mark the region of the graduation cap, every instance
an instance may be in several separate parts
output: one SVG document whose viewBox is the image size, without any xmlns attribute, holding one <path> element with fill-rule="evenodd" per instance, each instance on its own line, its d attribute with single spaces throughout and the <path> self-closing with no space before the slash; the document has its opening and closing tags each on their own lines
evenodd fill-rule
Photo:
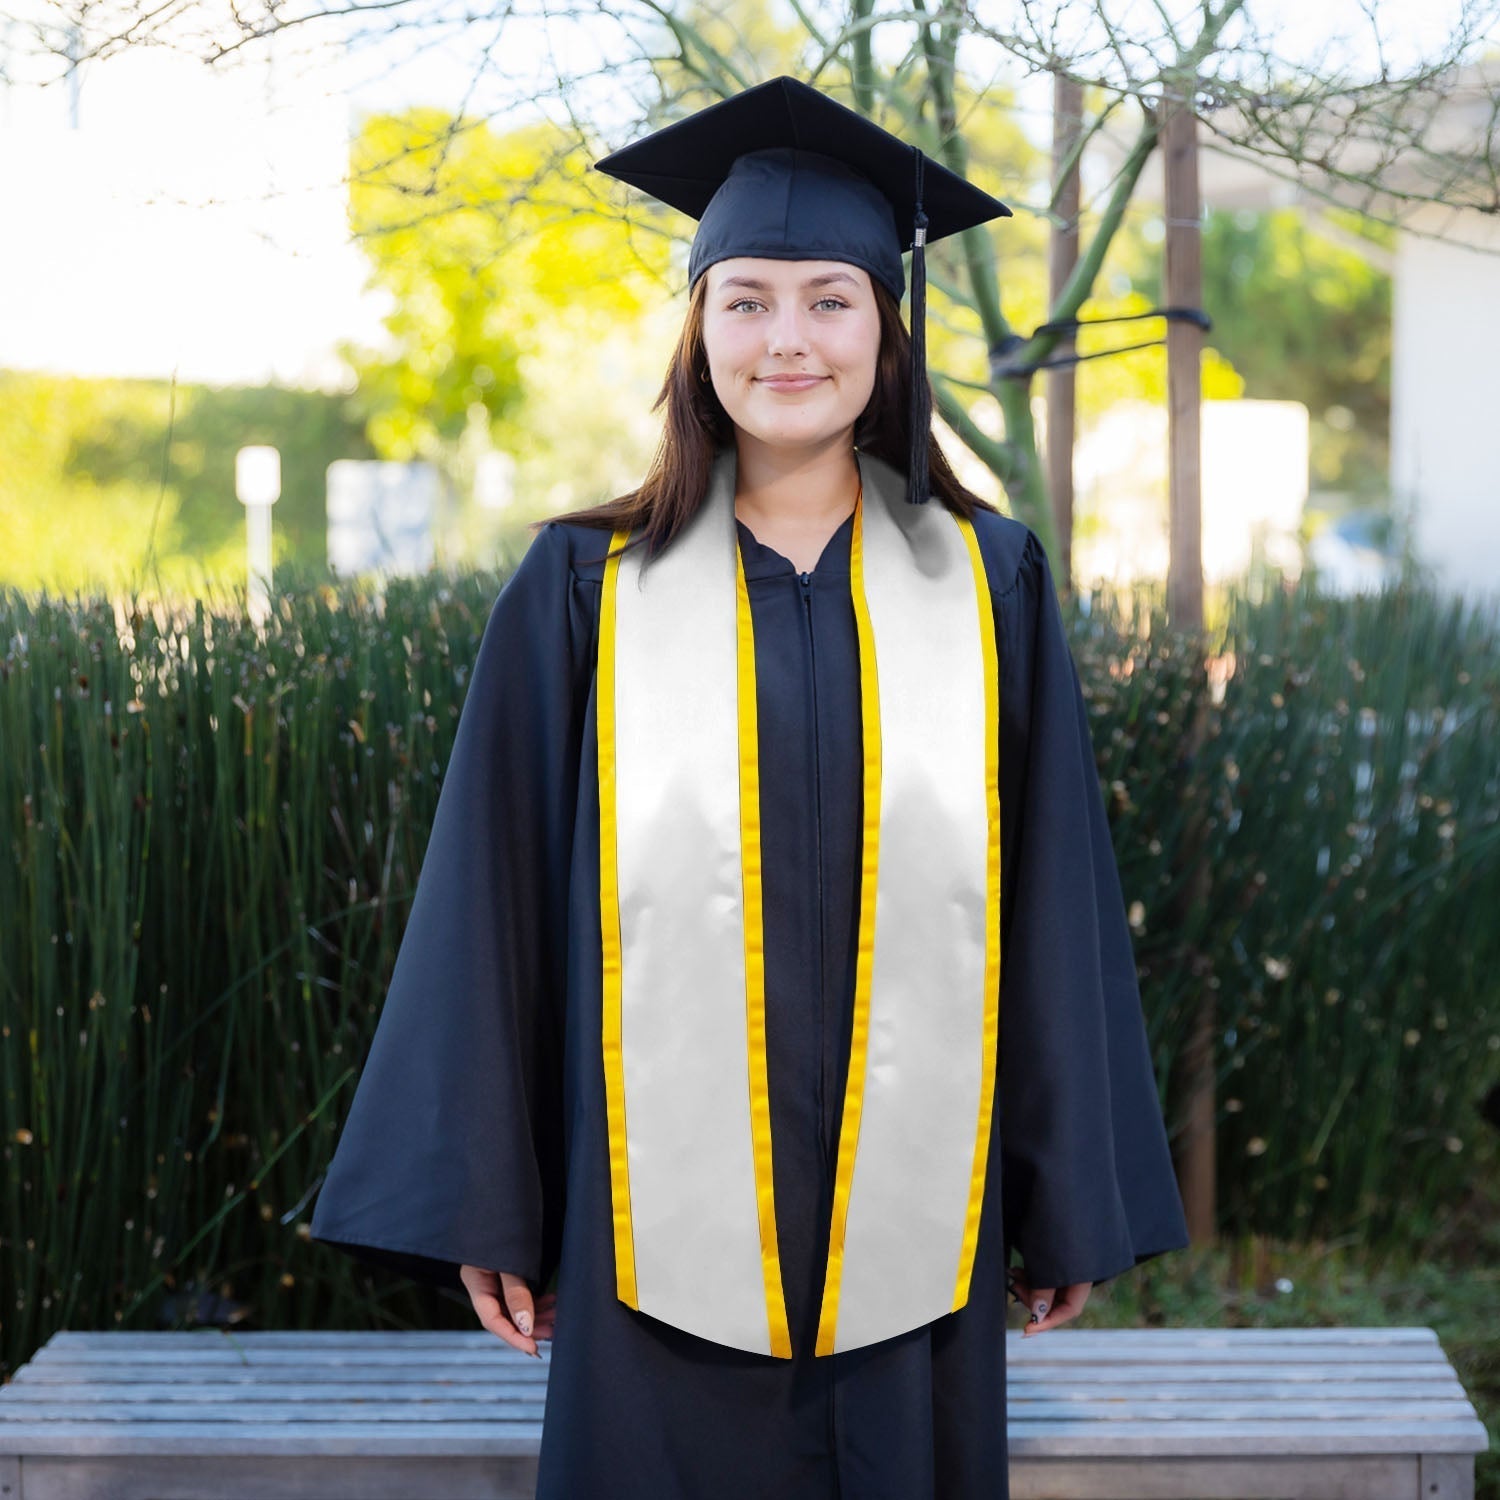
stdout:
<svg viewBox="0 0 1500 1500">
<path fill-rule="evenodd" d="M 925 244 L 997 217 L 1011 217 L 1010 208 L 862 115 L 785 74 L 706 108 L 595 162 L 594 167 L 699 220 L 689 259 L 690 287 L 713 263 L 735 256 L 843 261 L 863 268 L 900 300 L 905 290 L 902 254 L 912 250 L 911 304 L 912 386 L 907 500 L 918 504 L 928 500 L 927 452 L 931 413 L 925 354 Z"/>
</svg>

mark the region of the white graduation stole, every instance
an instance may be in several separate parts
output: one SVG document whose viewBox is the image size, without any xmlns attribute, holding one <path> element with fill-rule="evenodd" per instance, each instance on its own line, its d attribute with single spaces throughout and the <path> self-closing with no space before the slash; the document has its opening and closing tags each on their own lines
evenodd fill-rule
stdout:
<svg viewBox="0 0 1500 1500">
<path fill-rule="evenodd" d="M 627 1305 L 716 1343 L 784 1358 L 792 1353 L 779 1265 L 766 1059 L 757 724 L 752 619 L 735 524 L 735 450 L 719 453 L 703 506 L 654 561 L 635 551 L 605 565 L 597 683 L 603 967 L 603 1027 L 617 1294 Z M 973 525 L 938 502 L 908 504 L 904 477 L 880 459 L 857 453 L 862 488 L 854 516 L 850 585 L 858 626 L 863 734 L 864 815 L 855 1010 L 816 1355 L 852 1349 L 916 1328 L 966 1304 L 982 1205 L 997 1060 L 1000 956 L 1000 851 L 998 670 L 991 599 Z"/>
</svg>

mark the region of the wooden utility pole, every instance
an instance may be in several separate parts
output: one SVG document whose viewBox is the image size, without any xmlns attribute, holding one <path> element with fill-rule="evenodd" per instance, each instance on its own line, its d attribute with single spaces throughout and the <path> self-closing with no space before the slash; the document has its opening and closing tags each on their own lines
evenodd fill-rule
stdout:
<svg viewBox="0 0 1500 1500">
<path fill-rule="evenodd" d="M 1184 629 L 1201 630 L 1203 622 L 1203 590 L 1201 546 L 1200 414 L 1202 329 L 1192 323 L 1172 318 L 1167 325 L 1170 469 L 1168 609 L 1172 623 Z M 1168 307 L 1198 308 L 1202 294 L 1201 209 L 1199 186 L 1197 128 L 1191 79 L 1180 83 L 1181 93 L 1167 93 L 1162 100 L 1162 142 L 1165 178 L 1165 300 Z"/>
<path fill-rule="evenodd" d="M 1167 328 L 1170 463 L 1168 617 L 1174 630 L 1202 640 L 1203 610 L 1200 441 L 1202 329 L 1192 322 L 1169 318 Z M 1169 83 L 1161 101 L 1161 135 L 1165 180 L 1165 304 L 1172 308 L 1199 308 L 1202 299 L 1201 224 L 1194 78 L 1179 78 Z M 1190 1237 L 1197 1245 L 1211 1243 L 1215 1232 L 1215 1008 L 1213 991 L 1204 984 L 1188 1043 L 1178 1061 L 1177 1097 L 1185 1103 L 1185 1127 L 1177 1150 L 1177 1166 Z M 1206 898 L 1209 873 L 1202 850 L 1204 809 L 1191 808 L 1181 848 L 1185 876 L 1180 899 L 1188 910 Z M 1189 766 L 1200 752 L 1205 737 L 1207 693 L 1203 693 L 1180 753 Z M 1187 949 L 1182 958 L 1200 972 L 1194 953 Z"/>
<path fill-rule="evenodd" d="M 1082 85 L 1059 70 L 1055 74 L 1052 152 L 1053 218 L 1050 239 L 1049 274 L 1049 309 L 1055 308 L 1078 259 L 1080 180 L 1076 153 L 1082 130 Z M 1046 388 L 1046 460 L 1048 485 L 1057 542 L 1058 559 L 1054 572 L 1067 592 L 1072 590 L 1073 459 L 1075 438 L 1076 366 L 1068 365 L 1048 372 Z M 1054 355 L 1065 356 L 1073 352 L 1077 341 L 1069 335 L 1058 342 Z"/>
</svg>

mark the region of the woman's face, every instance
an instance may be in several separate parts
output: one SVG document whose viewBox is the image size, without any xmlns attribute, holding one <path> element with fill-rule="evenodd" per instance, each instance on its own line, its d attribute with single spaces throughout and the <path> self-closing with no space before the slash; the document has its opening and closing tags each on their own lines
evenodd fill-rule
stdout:
<svg viewBox="0 0 1500 1500">
<path fill-rule="evenodd" d="M 719 399 L 740 432 L 775 448 L 806 448 L 846 442 L 874 389 L 881 324 L 871 279 L 864 269 L 843 262 L 737 257 L 715 263 L 706 272 L 703 336 L 712 382 Z"/>
</svg>

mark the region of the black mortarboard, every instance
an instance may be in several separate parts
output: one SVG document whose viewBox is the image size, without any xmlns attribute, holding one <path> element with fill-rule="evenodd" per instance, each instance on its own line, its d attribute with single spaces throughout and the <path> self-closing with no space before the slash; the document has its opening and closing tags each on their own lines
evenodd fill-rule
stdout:
<svg viewBox="0 0 1500 1500">
<path fill-rule="evenodd" d="M 780 76 L 706 108 L 595 162 L 595 167 L 700 220 L 689 258 L 690 287 L 713 263 L 733 256 L 838 260 L 861 266 L 900 299 L 905 289 L 902 254 L 912 249 L 911 305 L 912 391 L 908 500 L 927 501 L 927 444 L 931 416 L 925 354 L 925 244 L 1012 212 L 1007 206 L 863 116 L 791 76 Z"/>
</svg>

